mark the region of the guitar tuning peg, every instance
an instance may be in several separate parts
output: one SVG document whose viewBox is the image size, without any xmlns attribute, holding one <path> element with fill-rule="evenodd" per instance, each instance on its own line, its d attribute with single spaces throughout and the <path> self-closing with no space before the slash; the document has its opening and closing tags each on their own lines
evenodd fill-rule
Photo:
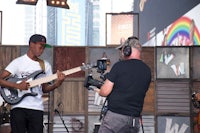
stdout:
<svg viewBox="0 0 200 133">
<path fill-rule="evenodd" d="M 82 63 L 82 66 L 85 68 L 83 69 L 87 69 L 87 67 L 85 63 Z"/>
<path fill-rule="evenodd" d="M 82 64 L 84 68 L 85 69 L 89 69 L 90 67 L 90 65 L 88 64 L 82 63 Z"/>
<path fill-rule="evenodd" d="M 92 64 L 88 64 L 88 67 L 91 68 L 92 68 Z"/>
<path fill-rule="evenodd" d="M 93 64 L 91 63 L 89 64 L 88 62 L 87 64 L 83 63 L 82 62 L 82 67 L 85 69 L 90 69 L 96 67 L 96 64 L 94 62 Z"/>
</svg>

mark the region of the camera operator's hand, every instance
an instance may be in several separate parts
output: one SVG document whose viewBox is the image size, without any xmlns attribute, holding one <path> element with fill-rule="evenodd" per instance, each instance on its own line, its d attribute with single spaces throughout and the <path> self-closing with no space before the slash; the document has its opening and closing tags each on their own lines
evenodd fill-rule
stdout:
<svg viewBox="0 0 200 133">
<path fill-rule="evenodd" d="M 94 86 L 98 88 L 101 88 L 102 84 L 103 86 L 103 81 L 101 81 L 94 79 L 93 78 L 90 74 L 89 76 L 87 76 L 86 80 L 85 78 L 84 87 L 86 87 L 89 91 L 90 89 L 91 91 L 90 86 Z"/>
<path fill-rule="evenodd" d="M 99 93 L 100 96 L 107 97 L 112 91 L 114 84 L 114 83 L 107 79 L 105 81 L 100 88 L 101 89 L 95 90 L 95 91 Z"/>
</svg>

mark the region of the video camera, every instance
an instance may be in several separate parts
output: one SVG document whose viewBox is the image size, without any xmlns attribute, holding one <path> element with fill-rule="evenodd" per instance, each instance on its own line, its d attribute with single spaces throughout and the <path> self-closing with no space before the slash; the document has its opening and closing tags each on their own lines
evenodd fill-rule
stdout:
<svg viewBox="0 0 200 133">
<path fill-rule="evenodd" d="M 107 72 L 106 74 L 105 71 L 107 70 L 107 66 L 109 62 L 109 60 L 107 59 L 99 59 L 96 64 L 97 72 L 100 73 L 100 77 L 101 81 L 93 78 L 92 74 L 89 74 L 86 78 L 84 84 L 84 88 L 85 86 L 88 90 L 92 90 L 94 89 L 90 86 L 94 86 L 100 89 L 103 84 L 103 83 L 106 79 Z"/>
<path fill-rule="evenodd" d="M 105 73 L 105 72 L 107 69 L 107 65 L 111 64 L 110 63 L 110 60 L 109 60 L 105 58 L 106 59 L 101 59 L 97 60 L 97 66 L 96 64 L 97 72 L 100 73 L 100 77 L 101 81 L 93 78 L 92 74 L 89 74 L 86 78 L 84 83 L 84 87 L 85 87 L 89 90 L 93 90 L 93 87 L 90 86 L 94 86 L 100 89 L 106 79 L 106 77 L 108 73 Z M 108 109 L 107 102 L 107 97 L 102 107 L 99 120 L 100 120 L 105 116 Z"/>
</svg>

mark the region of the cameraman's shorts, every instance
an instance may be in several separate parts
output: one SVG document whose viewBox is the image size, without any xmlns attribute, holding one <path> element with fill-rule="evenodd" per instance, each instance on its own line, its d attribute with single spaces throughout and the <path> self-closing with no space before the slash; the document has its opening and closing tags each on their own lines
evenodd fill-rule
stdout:
<svg viewBox="0 0 200 133">
<path fill-rule="evenodd" d="M 102 123 L 99 129 L 98 133 L 138 133 L 140 128 L 140 122 L 139 124 L 140 117 L 133 117 L 125 115 L 118 114 L 110 111 L 109 109 L 107 112 L 107 113 L 103 119 L 102 118 Z"/>
</svg>

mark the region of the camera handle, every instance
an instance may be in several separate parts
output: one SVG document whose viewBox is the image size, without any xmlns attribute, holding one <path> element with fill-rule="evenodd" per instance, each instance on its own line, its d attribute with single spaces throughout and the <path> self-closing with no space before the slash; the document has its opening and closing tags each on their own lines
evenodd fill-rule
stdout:
<svg viewBox="0 0 200 133">
<path fill-rule="evenodd" d="M 91 87 L 89 86 L 94 86 L 100 89 L 103 84 L 104 83 L 95 79 L 93 79 L 92 75 L 88 75 L 90 76 L 87 76 L 86 80 L 85 78 L 84 87 L 85 87 L 89 90 L 91 90 Z"/>
</svg>

